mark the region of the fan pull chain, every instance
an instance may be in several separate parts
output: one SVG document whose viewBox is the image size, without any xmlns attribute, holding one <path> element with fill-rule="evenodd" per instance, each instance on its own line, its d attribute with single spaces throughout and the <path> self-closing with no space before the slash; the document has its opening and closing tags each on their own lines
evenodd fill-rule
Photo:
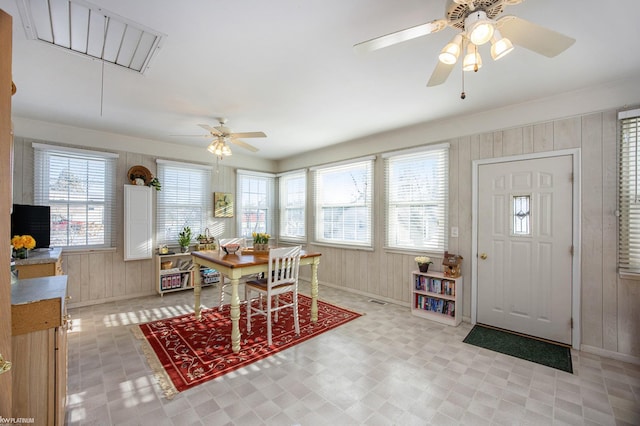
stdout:
<svg viewBox="0 0 640 426">
<path fill-rule="evenodd" d="M 462 73 L 462 91 L 460 96 L 463 101 L 466 97 L 466 95 L 464 85 L 464 71 L 465 70 L 461 69 Z"/>
</svg>

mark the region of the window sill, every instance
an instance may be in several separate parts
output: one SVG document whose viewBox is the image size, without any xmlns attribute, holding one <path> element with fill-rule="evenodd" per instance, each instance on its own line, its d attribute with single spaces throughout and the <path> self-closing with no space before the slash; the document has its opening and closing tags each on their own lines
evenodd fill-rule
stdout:
<svg viewBox="0 0 640 426">
<path fill-rule="evenodd" d="M 101 252 L 115 252 L 117 248 L 63 248 L 62 250 L 62 254 L 65 255 L 65 254 L 70 255 L 85 254 Z"/>
<path fill-rule="evenodd" d="M 640 272 L 621 271 L 620 270 L 618 274 L 620 279 L 638 281 L 640 281 Z"/>
</svg>

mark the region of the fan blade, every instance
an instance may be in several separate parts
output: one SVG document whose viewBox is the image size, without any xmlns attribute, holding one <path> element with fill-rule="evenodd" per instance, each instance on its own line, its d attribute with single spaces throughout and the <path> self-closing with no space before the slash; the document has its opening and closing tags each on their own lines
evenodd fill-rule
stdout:
<svg viewBox="0 0 640 426">
<path fill-rule="evenodd" d="M 252 152 L 257 152 L 258 150 L 259 149 L 241 140 L 233 138 L 229 138 L 229 142 L 235 144 Z"/>
<path fill-rule="evenodd" d="M 402 30 L 356 44 L 353 49 L 360 53 L 372 51 L 393 45 L 416 38 L 440 31 L 447 26 L 447 20 L 439 19 Z"/>
<path fill-rule="evenodd" d="M 229 136 L 233 138 L 251 138 L 266 137 L 266 134 L 263 132 L 243 132 L 239 133 L 231 133 Z"/>
<path fill-rule="evenodd" d="M 211 133 L 218 136 L 222 134 L 216 129 L 215 128 L 205 124 L 198 124 L 198 126 Z"/>
<path fill-rule="evenodd" d="M 456 64 L 445 64 L 439 60 L 427 84 L 427 87 L 431 87 L 439 85 L 444 83 L 447 79 Z"/>
<path fill-rule="evenodd" d="M 548 57 L 553 57 L 561 53 L 570 47 L 575 41 L 575 39 L 514 16 L 504 16 L 497 21 L 498 28 L 502 35 L 511 40 L 512 43 Z"/>
</svg>

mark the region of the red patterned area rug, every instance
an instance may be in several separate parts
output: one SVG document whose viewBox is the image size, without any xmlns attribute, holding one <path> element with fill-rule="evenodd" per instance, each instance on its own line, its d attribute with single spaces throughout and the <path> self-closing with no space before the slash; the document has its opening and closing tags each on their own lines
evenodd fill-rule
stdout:
<svg viewBox="0 0 640 426">
<path fill-rule="evenodd" d="M 202 310 L 202 322 L 196 321 L 193 313 L 134 326 L 132 329 L 135 335 L 143 341 L 143 349 L 151 366 L 156 374 L 167 398 L 172 398 L 175 394 L 213 379 L 267 357 L 355 319 L 362 315 L 325 302 L 318 300 L 318 320 L 316 324 L 310 322 L 311 298 L 299 294 L 300 337 L 295 335 L 292 313 L 292 309 L 285 309 L 281 311 L 278 323 L 273 323 L 272 337 L 273 345 L 268 347 L 266 336 L 266 322 L 264 317 L 259 315 L 252 318 L 252 330 L 249 335 L 246 330 L 246 307 L 242 303 L 240 320 L 241 344 L 240 352 L 236 354 L 231 351 L 231 332 L 230 305 L 224 305 L 221 311 L 216 308 Z"/>
</svg>

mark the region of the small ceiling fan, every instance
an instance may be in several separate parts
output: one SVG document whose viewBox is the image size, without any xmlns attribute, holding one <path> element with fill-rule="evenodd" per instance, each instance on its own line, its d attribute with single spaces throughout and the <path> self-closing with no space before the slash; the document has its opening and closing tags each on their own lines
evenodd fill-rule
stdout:
<svg viewBox="0 0 640 426">
<path fill-rule="evenodd" d="M 448 26 L 461 31 L 440 51 L 438 62 L 428 82 L 427 87 L 440 85 L 445 82 L 465 47 L 467 52 L 463 60 L 463 71 L 477 71 L 483 65 L 477 48 L 491 40 L 491 55 L 494 60 L 502 58 L 513 50 L 513 45 L 517 45 L 548 57 L 553 57 L 563 52 L 574 43 L 575 39 L 517 17 L 508 15 L 494 20 L 508 6 L 518 4 L 525 0 L 448 0 L 445 9 L 445 17 L 356 44 L 353 48 L 360 53 L 376 50 L 440 31 Z"/>
<path fill-rule="evenodd" d="M 207 150 L 220 158 L 232 155 L 231 149 L 227 143 L 235 144 L 252 152 L 257 152 L 259 149 L 243 141 L 238 138 L 251 138 L 266 137 L 265 132 L 245 132 L 235 133 L 225 126 L 227 122 L 227 118 L 218 118 L 219 126 L 214 127 L 204 124 L 197 125 L 210 133 L 204 137 L 213 137 L 214 140 L 211 143 L 207 148 Z"/>
</svg>

